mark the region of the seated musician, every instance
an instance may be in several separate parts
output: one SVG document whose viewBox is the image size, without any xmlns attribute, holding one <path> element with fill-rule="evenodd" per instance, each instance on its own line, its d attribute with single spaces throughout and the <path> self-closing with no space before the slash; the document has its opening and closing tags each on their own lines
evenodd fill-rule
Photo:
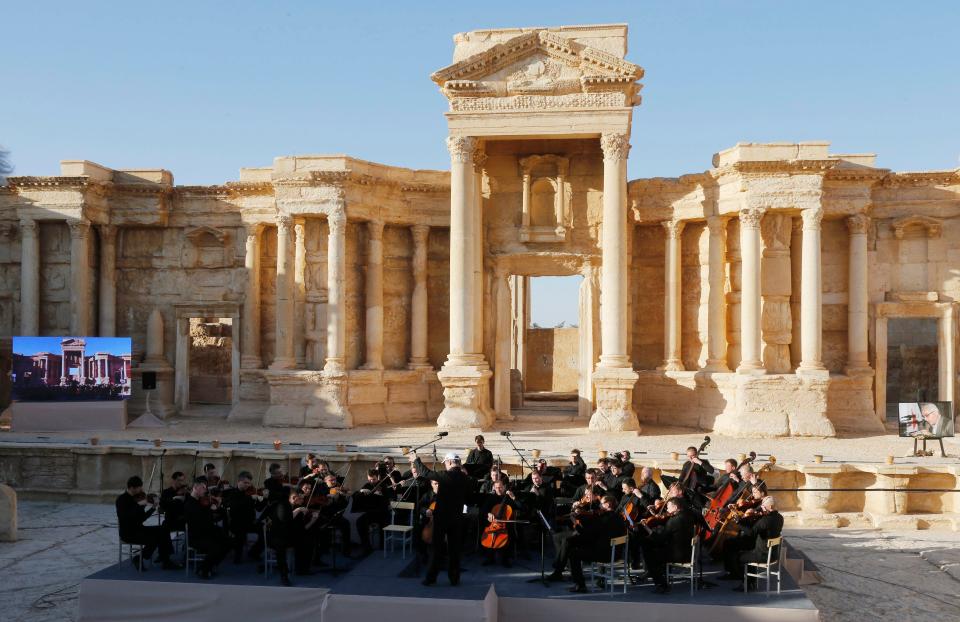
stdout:
<svg viewBox="0 0 960 622">
<path fill-rule="evenodd" d="M 640 479 L 637 485 L 641 500 L 645 508 L 648 508 L 661 498 L 661 491 L 660 487 L 653 479 L 653 469 L 649 467 L 643 467 L 640 472 Z"/>
<path fill-rule="evenodd" d="M 623 450 L 619 453 L 622 475 L 628 478 L 634 478 L 636 466 L 631 461 L 631 452 L 628 450 Z"/>
<path fill-rule="evenodd" d="M 712 476 L 714 469 L 708 461 L 699 457 L 699 450 L 692 446 L 686 449 L 687 460 L 682 467 L 679 478 L 663 477 L 664 483 L 669 486 L 676 482 L 684 482 L 684 495 L 688 503 L 699 509 L 709 501 L 705 494 L 713 490 L 713 483 Z"/>
<path fill-rule="evenodd" d="M 308 508 L 306 498 L 298 492 L 291 492 L 288 498 L 291 509 L 292 520 L 290 524 L 290 538 L 287 545 L 294 548 L 295 570 L 297 575 L 304 576 L 313 574 L 311 568 L 312 554 L 317 545 L 317 528 L 320 517 L 320 511 Z"/>
<path fill-rule="evenodd" d="M 550 520 L 553 516 L 555 508 L 555 498 L 553 486 L 549 485 L 543 476 L 539 471 L 534 471 L 530 476 L 530 482 L 521 489 L 525 497 L 529 499 L 529 503 L 525 500 L 524 505 L 529 507 L 533 512 L 540 511 Z"/>
<path fill-rule="evenodd" d="M 480 505 L 481 533 L 499 518 L 508 518 L 503 510 L 498 512 L 498 507 L 509 506 L 513 511 L 510 520 L 517 520 L 519 513 L 523 507 L 513 491 L 509 490 L 503 479 L 497 479 L 493 485 L 493 491 L 485 496 Z M 500 550 L 501 564 L 505 567 L 512 567 L 513 541 L 506 546 L 498 549 L 490 548 L 483 548 L 485 558 L 483 562 L 484 566 L 492 565 L 496 560 L 496 552 Z M 508 534 L 508 540 L 512 540 L 517 537 L 517 531 L 514 523 L 506 523 L 505 527 Z"/>
<path fill-rule="evenodd" d="M 615 460 L 610 462 L 610 469 L 609 473 L 604 480 L 604 483 L 607 487 L 607 494 L 611 494 L 617 498 L 618 502 L 622 495 L 622 482 L 629 477 L 623 475 L 621 462 Z"/>
<path fill-rule="evenodd" d="M 204 474 L 203 474 L 207 481 L 208 490 L 211 492 L 221 492 L 229 486 L 228 482 L 221 477 L 216 466 L 212 463 L 206 463 L 204 466 Z"/>
<path fill-rule="evenodd" d="M 361 505 L 363 512 L 357 519 L 356 524 L 362 549 L 361 554 L 365 556 L 372 552 L 370 533 L 371 527 L 375 524 L 381 528 L 389 523 L 389 501 L 393 500 L 395 494 L 393 487 L 389 485 L 390 480 L 388 475 L 381 476 L 381 470 L 374 468 L 367 471 L 367 481 L 357 493 L 363 497 L 373 497 L 360 505 L 355 497 L 354 506 Z"/>
<path fill-rule="evenodd" d="M 330 551 L 330 534 L 335 532 L 340 534 L 341 551 L 343 555 L 349 557 L 351 553 L 351 523 L 343 516 L 350 502 L 350 498 L 343 486 L 339 484 L 337 476 L 329 472 L 323 483 L 315 494 L 325 496 L 326 500 L 320 511 L 320 522 L 318 527 L 321 531 L 319 535 L 321 546 L 325 551 Z"/>
<path fill-rule="evenodd" d="M 493 464 L 493 455 L 491 451 L 485 448 L 485 438 L 481 435 L 476 435 L 475 440 L 476 448 L 470 450 L 467 456 L 464 464 L 468 473 L 472 477 L 479 478 L 488 472 Z"/>
<path fill-rule="evenodd" d="M 509 477 L 507 473 L 503 471 L 501 471 L 499 466 L 494 464 L 484 479 L 480 482 L 478 492 L 481 494 L 492 494 L 494 491 L 494 485 L 496 481 L 502 481 L 507 485 L 509 485 Z"/>
<path fill-rule="evenodd" d="M 648 575 L 654 580 L 656 593 L 665 593 L 671 591 L 666 579 L 666 563 L 671 562 L 688 562 L 691 558 L 691 541 L 696 532 L 697 520 L 693 510 L 685 509 L 683 501 L 679 498 L 670 498 L 666 503 L 667 518 L 665 524 L 657 527 L 647 537 L 641 537 L 641 547 Z"/>
<path fill-rule="evenodd" d="M 626 535 L 626 526 L 620 516 L 615 510 L 617 502 L 615 497 L 606 494 L 601 500 L 599 513 L 595 516 L 585 520 L 578 536 L 569 543 L 568 555 L 571 574 L 571 578 L 575 585 L 569 591 L 576 593 L 584 593 L 588 591 L 586 587 L 582 567 L 583 562 L 610 560 L 610 539 Z"/>
<path fill-rule="evenodd" d="M 598 470 L 592 468 L 586 470 L 584 475 L 585 483 L 577 488 L 574 493 L 573 498 L 576 500 L 582 499 L 586 491 L 588 490 L 598 497 L 605 493 L 605 488 L 600 482 L 600 474 Z"/>
<path fill-rule="evenodd" d="M 610 466 L 613 461 L 609 458 L 600 458 L 597 462 L 595 468 L 598 472 L 598 484 L 605 486 L 605 490 L 613 488 L 616 484 L 612 475 Z"/>
<path fill-rule="evenodd" d="M 733 482 L 735 491 L 742 481 L 737 467 L 738 463 L 735 459 L 729 458 L 724 461 L 723 471 L 716 480 L 713 489 L 716 491 L 722 491 L 728 483 Z M 748 467 L 748 465 L 743 466 Z"/>
<path fill-rule="evenodd" d="M 400 483 L 397 487 L 397 496 L 399 500 L 415 501 L 421 496 L 430 490 L 429 484 L 424 472 L 421 469 L 421 465 L 415 462 L 411 464 L 409 470 L 402 475 L 402 479 Z"/>
<path fill-rule="evenodd" d="M 576 545 L 584 522 L 600 510 L 600 495 L 594 493 L 592 486 L 584 489 L 583 495 L 575 501 L 571 510 L 569 528 L 557 528 L 553 536 L 556 555 L 553 565 L 553 572 L 546 578 L 550 581 L 557 581 L 562 580 L 564 571 L 569 561 L 569 552 L 572 546 Z"/>
<path fill-rule="evenodd" d="M 272 463 L 269 467 L 269 476 L 264 482 L 263 486 L 269 503 L 274 503 L 281 499 L 286 498 L 291 487 L 286 478 L 281 465 L 278 463 Z"/>
<path fill-rule="evenodd" d="M 169 532 L 182 531 L 185 525 L 183 505 L 185 497 L 188 493 L 188 488 L 185 473 L 176 470 L 171 477 L 171 485 L 160 493 L 159 509 L 164 518 L 163 525 Z"/>
<path fill-rule="evenodd" d="M 312 478 L 318 470 L 318 458 L 312 453 L 307 453 L 305 458 L 304 463 L 301 467 L 299 472 L 301 480 L 308 477 Z"/>
<path fill-rule="evenodd" d="M 120 541 L 125 543 L 142 545 L 141 555 L 133 556 L 132 561 L 134 566 L 140 570 L 141 560 L 146 561 L 151 560 L 155 549 L 164 569 L 173 569 L 181 567 L 170 560 L 170 556 L 173 550 L 168 529 L 162 526 L 147 526 L 143 524 L 157 510 L 157 502 L 152 495 L 144 495 L 142 478 L 134 475 L 127 480 L 126 491 L 118 496 L 115 503 L 118 522 Z"/>
<path fill-rule="evenodd" d="M 253 488 L 253 475 L 245 470 L 237 475 L 237 486 L 229 488 L 223 492 L 222 501 L 227 513 L 227 524 L 233 540 L 234 550 L 234 564 L 242 563 L 243 550 L 249 533 L 259 534 L 259 530 L 256 525 L 257 513 L 266 507 L 266 499 Z"/>
<path fill-rule="evenodd" d="M 767 492 L 767 488 L 766 484 L 749 465 L 745 465 L 742 474 L 744 485 L 747 489 L 741 496 L 744 496 L 751 492 L 755 489 L 759 489 L 765 496 Z"/>
<path fill-rule="evenodd" d="M 649 507 L 652 503 L 647 503 L 644 494 L 632 478 L 626 478 L 621 481 L 622 496 L 618 505 L 616 511 L 623 519 L 632 536 L 629 541 L 630 549 L 630 558 L 633 569 L 639 569 L 640 561 L 640 552 L 638 532 L 643 527 L 637 524 L 644 516 L 649 514 Z"/>
<path fill-rule="evenodd" d="M 296 492 L 291 492 L 278 498 L 274 498 L 265 513 L 264 518 L 266 526 L 266 543 L 273 551 L 282 584 L 286 586 L 292 585 L 289 576 L 289 568 L 287 558 L 287 549 L 294 545 L 293 507 L 290 499 L 296 500 Z M 263 572 L 263 564 L 258 570 Z"/>
<path fill-rule="evenodd" d="M 723 548 L 723 561 L 727 572 L 721 579 L 742 581 L 744 565 L 749 562 L 766 562 L 768 553 L 767 540 L 781 536 L 784 520 L 777 509 L 775 499 L 771 496 L 764 496 L 758 509 L 748 509 L 741 518 L 737 519 L 739 527 L 739 535 L 725 541 Z M 772 551 L 773 559 L 778 559 L 779 551 Z M 743 584 L 737 586 L 741 591 Z"/>
<path fill-rule="evenodd" d="M 219 508 L 216 504 L 208 495 L 207 486 L 203 478 L 199 477 L 194 481 L 190 494 L 185 499 L 184 506 L 188 535 L 189 546 L 204 554 L 205 558 L 200 564 L 197 570 L 198 577 L 209 579 L 214 569 L 226 555 L 231 547 L 230 541 L 222 529 L 216 524 L 220 518 L 218 514 Z"/>
<path fill-rule="evenodd" d="M 585 462 L 583 460 L 579 449 L 572 449 L 570 453 L 569 461 L 568 465 L 563 468 L 562 475 L 562 485 L 561 492 L 566 496 L 577 496 L 573 492 L 580 486 L 585 482 L 584 476 L 587 469 Z"/>
<path fill-rule="evenodd" d="M 532 480 L 532 473 L 539 473 L 543 482 L 546 486 L 552 486 L 553 482 L 556 477 L 556 473 L 555 468 L 549 467 L 546 460 L 541 458 L 534 463 L 534 470 L 525 477 L 520 485 L 523 487 L 530 487 Z"/>
</svg>

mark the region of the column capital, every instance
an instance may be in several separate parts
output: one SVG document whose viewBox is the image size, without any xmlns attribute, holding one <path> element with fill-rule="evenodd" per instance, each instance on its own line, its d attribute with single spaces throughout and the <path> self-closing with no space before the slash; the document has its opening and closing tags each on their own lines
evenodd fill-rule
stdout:
<svg viewBox="0 0 960 622">
<path fill-rule="evenodd" d="M 482 168 L 487 161 L 488 157 L 484 149 L 477 144 L 473 150 L 472 155 L 472 160 L 475 168 L 478 172 Z"/>
<path fill-rule="evenodd" d="M 862 214 L 856 214 L 851 216 L 846 219 L 846 223 L 848 230 L 851 235 L 862 234 L 866 234 L 871 220 L 869 216 Z"/>
<path fill-rule="evenodd" d="M 630 147 L 628 134 L 623 133 L 602 133 L 600 141 L 605 160 L 621 161 L 627 159 L 628 154 Z"/>
<path fill-rule="evenodd" d="M 429 234 L 430 229 L 430 225 L 424 224 L 416 224 L 411 226 L 411 230 L 415 241 L 416 240 L 426 241 Z"/>
<path fill-rule="evenodd" d="M 466 136 L 448 136 L 446 140 L 447 146 L 453 161 L 465 163 L 472 163 L 473 157 L 477 142 L 474 137 Z"/>
<path fill-rule="evenodd" d="M 327 219 L 329 230 L 331 235 L 341 235 L 344 233 L 346 224 L 346 216 L 341 212 L 336 212 L 328 215 Z"/>
<path fill-rule="evenodd" d="M 661 224 L 666 231 L 667 237 L 671 239 L 679 239 L 685 226 L 685 221 L 673 220 L 661 221 Z"/>
<path fill-rule="evenodd" d="M 823 216 L 823 209 L 806 209 L 801 211 L 801 216 L 803 223 L 803 230 L 820 230 Z"/>
<path fill-rule="evenodd" d="M 278 228 L 279 229 L 288 231 L 292 227 L 294 223 L 294 219 L 291 215 L 285 214 L 278 215 L 276 220 Z"/>
<path fill-rule="evenodd" d="M 90 224 L 84 221 L 69 221 L 68 224 L 70 231 L 71 238 L 76 239 L 84 239 L 89 236 Z"/>
<path fill-rule="evenodd" d="M 368 233 L 371 239 L 376 240 L 382 239 L 383 232 L 384 228 L 384 222 L 381 220 L 371 220 L 367 222 L 367 227 Z"/>
<path fill-rule="evenodd" d="M 729 217 L 725 216 L 711 216 L 706 219 L 707 226 L 711 235 L 718 235 L 726 233 Z"/>
<path fill-rule="evenodd" d="M 244 223 L 243 226 L 247 238 L 259 239 L 263 229 L 263 223 Z"/>
<path fill-rule="evenodd" d="M 743 228 L 756 229 L 760 229 L 761 222 L 766 210 L 755 208 L 748 208 L 740 211 L 739 216 L 742 229 Z"/>
<path fill-rule="evenodd" d="M 27 219 L 25 218 L 20 220 L 19 225 L 21 230 L 21 234 L 27 233 L 33 235 L 38 231 L 39 225 L 38 221 L 31 219 Z"/>
<path fill-rule="evenodd" d="M 98 233 L 102 242 L 112 243 L 115 241 L 119 227 L 109 224 L 97 226 Z"/>
</svg>

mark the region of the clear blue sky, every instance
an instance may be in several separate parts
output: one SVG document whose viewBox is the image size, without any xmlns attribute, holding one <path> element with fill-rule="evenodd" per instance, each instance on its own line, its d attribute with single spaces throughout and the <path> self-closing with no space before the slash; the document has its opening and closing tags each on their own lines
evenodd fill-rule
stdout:
<svg viewBox="0 0 960 622">
<path fill-rule="evenodd" d="M 42 352 L 48 352 L 57 354 L 61 353 L 61 340 L 65 337 L 15 337 L 13 343 L 13 352 L 18 354 L 31 355 Z M 85 337 L 85 354 L 89 356 L 98 353 L 107 353 L 115 355 L 131 355 L 131 339 L 127 337 L 103 338 Z"/>
<path fill-rule="evenodd" d="M 960 162 L 960 1 L 848 1 L 604 2 L 441 2 L 367 3 L 206 1 L 186 3 L 8 2 L 2 10 L 4 62 L 0 66 L 0 144 L 7 148 L 18 175 L 56 174 L 60 159 L 89 159 L 115 168 L 160 167 L 172 170 L 179 184 L 211 184 L 236 179 L 239 167 L 270 165 L 274 156 L 309 153 L 344 153 L 374 161 L 420 168 L 447 168 L 445 102 L 427 76 L 451 61 L 452 35 L 459 31 L 502 26 L 626 22 L 630 25 L 629 59 L 646 68 L 643 105 L 635 111 L 630 177 L 672 176 L 707 169 L 712 154 L 739 141 L 830 140 L 833 152 L 877 152 L 878 165 L 900 170 L 956 168 Z"/>
</svg>

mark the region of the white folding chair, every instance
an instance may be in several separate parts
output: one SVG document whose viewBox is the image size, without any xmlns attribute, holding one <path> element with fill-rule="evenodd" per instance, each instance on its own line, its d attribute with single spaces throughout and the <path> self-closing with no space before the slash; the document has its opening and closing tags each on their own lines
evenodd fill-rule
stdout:
<svg viewBox="0 0 960 622">
<path fill-rule="evenodd" d="M 617 576 L 622 577 L 623 587 L 623 592 L 627 593 L 627 587 L 630 582 L 629 557 L 629 534 L 619 537 L 610 539 L 610 556 L 609 561 L 595 562 L 591 563 L 591 581 L 594 581 L 594 576 L 597 571 L 601 572 L 600 576 L 604 578 L 607 587 L 612 594 Z M 622 551 L 618 557 L 618 550 L 622 546 Z"/>
<path fill-rule="evenodd" d="M 180 557 L 185 556 L 185 531 L 179 529 L 179 531 L 170 531 L 171 540 L 174 556 L 179 558 Z"/>
<path fill-rule="evenodd" d="M 766 578 L 766 590 L 769 594 L 771 586 L 771 576 L 776 576 L 777 594 L 781 593 L 781 582 L 783 551 L 782 541 L 782 536 L 774 538 L 770 538 L 767 542 L 767 562 L 746 562 L 744 570 L 744 592 L 747 592 L 749 578 Z M 775 548 L 778 551 L 775 560 L 773 554 Z M 751 568 L 758 570 L 756 572 L 750 573 Z M 775 566 L 776 570 L 772 570 Z"/>
<path fill-rule="evenodd" d="M 189 577 L 191 563 L 193 564 L 195 572 L 198 569 L 198 564 L 206 559 L 206 555 L 191 547 L 189 540 L 189 527 L 185 525 L 184 532 L 184 560 L 185 576 Z"/>
<path fill-rule="evenodd" d="M 402 502 L 399 501 L 390 503 L 391 516 L 390 524 L 383 527 L 383 540 L 384 558 L 386 558 L 388 553 L 388 544 L 390 553 L 392 554 L 394 543 L 399 540 L 401 547 L 402 559 L 405 559 L 406 550 L 408 543 L 412 554 L 413 544 L 413 532 L 415 504 L 412 502 Z M 409 512 L 408 524 L 396 524 L 396 515 L 397 511 L 405 511 Z"/>
<path fill-rule="evenodd" d="M 666 576 L 668 584 L 672 584 L 674 578 L 680 579 L 688 575 L 690 582 L 690 595 L 693 596 L 696 586 L 695 568 L 696 568 L 699 539 L 699 534 L 696 534 L 691 540 L 691 555 L 689 563 L 683 562 L 668 562 L 666 566 Z M 671 569 L 679 569 L 680 573 L 671 573 Z"/>
<path fill-rule="evenodd" d="M 139 556 L 137 567 L 139 571 L 143 571 L 143 558 L 142 556 L 143 546 L 144 545 L 126 542 L 119 538 L 118 555 L 118 564 L 122 564 L 124 557 L 124 548 L 126 548 L 126 557 L 132 560 L 135 555 Z"/>
</svg>

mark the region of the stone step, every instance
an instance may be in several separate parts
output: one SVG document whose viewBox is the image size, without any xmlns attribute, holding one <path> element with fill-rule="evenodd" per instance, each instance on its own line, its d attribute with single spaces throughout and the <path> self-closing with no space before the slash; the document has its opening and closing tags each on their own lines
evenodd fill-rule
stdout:
<svg viewBox="0 0 960 622">
<path fill-rule="evenodd" d="M 520 409 L 512 409 L 511 414 L 516 417 L 518 422 L 529 423 L 533 422 L 540 423 L 569 423 L 574 421 L 577 417 L 577 413 L 576 409 L 571 410 L 541 409 L 534 409 L 525 407 Z"/>
</svg>

